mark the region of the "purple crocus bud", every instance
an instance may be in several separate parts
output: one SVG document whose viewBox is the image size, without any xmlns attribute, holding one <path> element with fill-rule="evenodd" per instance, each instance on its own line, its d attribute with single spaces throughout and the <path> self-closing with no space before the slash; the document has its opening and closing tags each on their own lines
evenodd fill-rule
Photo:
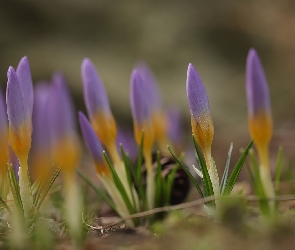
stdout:
<svg viewBox="0 0 295 250">
<path fill-rule="evenodd" d="M 102 143 L 112 151 L 115 146 L 116 137 L 117 133 L 117 128 L 116 123 L 111 112 L 109 103 L 107 95 L 105 89 L 99 76 L 93 64 L 89 58 L 85 58 L 82 63 L 81 68 L 81 72 L 83 84 L 84 96 L 84 100 L 88 114 L 90 118 L 91 123 L 97 135 Z"/>
<path fill-rule="evenodd" d="M 50 167 L 50 133 L 48 115 L 48 110 L 47 101 L 50 90 L 49 82 L 40 82 L 35 85 L 34 90 L 33 120 L 32 148 L 30 153 L 31 157 L 31 162 L 33 177 L 34 179 L 41 178 L 41 179 L 45 178 L 47 174 Z"/>
<path fill-rule="evenodd" d="M 48 98 L 48 110 L 50 126 L 50 130 L 52 153 L 52 158 L 55 164 L 61 167 L 64 171 L 68 173 L 72 173 L 77 165 L 80 157 L 80 148 L 78 138 L 75 129 L 73 113 L 73 105 L 70 98 L 66 84 L 61 78 L 56 78 L 55 76 L 54 81 L 55 81 L 52 86 Z"/>
<path fill-rule="evenodd" d="M 156 80 L 151 70 L 148 65 L 144 62 L 140 62 L 136 64 L 136 67 L 135 67 L 142 78 L 144 82 L 146 90 L 146 95 L 149 96 L 152 110 L 156 109 L 160 109 L 162 104 L 161 105 L 161 100 L 162 100 L 160 91 Z"/>
<path fill-rule="evenodd" d="M 94 161 L 97 173 L 101 176 L 106 175 L 110 175 L 111 174 L 109 169 L 104 159 L 103 152 L 104 150 L 97 136 L 90 123 L 86 117 L 82 112 L 79 112 L 78 117 L 79 115 L 79 122 L 83 137 L 89 151 Z"/>
<path fill-rule="evenodd" d="M 28 110 L 32 116 L 33 108 L 33 86 L 30 68 L 29 62 L 27 57 L 25 55 L 20 61 L 16 70 L 17 77 L 22 87 L 23 91 L 24 99 L 27 103 L 26 105 Z"/>
<path fill-rule="evenodd" d="M 268 147 L 272 136 L 273 128 L 269 91 L 267 82 L 261 62 L 257 53 L 254 49 L 250 49 L 248 55 L 246 65 L 246 89 L 248 108 L 248 113 L 249 127 L 250 133 L 252 137 L 260 155 L 261 160 L 264 159 L 262 164 L 267 166 L 268 168 Z"/>
<path fill-rule="evenodd" d="M 214 130 L 209 104 L 208 97 L 204 86 L 201 79 L 193 65 L 189 63 L 187 74 L 186 88 L 187 94 L 188 103 L 190 108 L 191 117 L 191 121 L 192 131 L 197 142 L 203 152 L 207 165 L 208 169 L 210 169 L 211 155 L 211 145 L 213 140 Z"/>
<path fill-rule="evenodd" d="M 131 90 L 130 99 L 131 109 L 134 125 L 134 133 L 136 142 L 140 145 L 141 141 L 142 131 L 144 131 L 144 147 L 151 149 L 154 141 L 154 133 L 152 125 L 151 116 L 151 107 L 150 101 L 147 97 L 145 91 L 145 86 L 143 80 L 138 71 L 134 69 L 131 76 Z"/>
<path fill-rule="evenodd" d="M 0 88 L 0 153 L 1 151 L 0 158 L 0 175 L 2 171 L 2 170 L 6 169 L 7 161 L 7 154 L 8 150 L 7 146 L 8 142 L 8 123 L 6 107 L 2 91 Z"/>
<path fill-rule="evenodd" d="M 13 67 L 9 67 L 7 75 L 8 77 L 6 96 L 7 111 L 9 123 L 9 139 L 12 150 L 16 153 L 17 156 L 23 160 L 28 157 L 29 152 L 31 145 L 32 123 L 31 111 L 29 106 L 29 102 L 25 98 L 23 89 L 25 89 L 26 85 L 22 86 Z"/>
<path fill-rule="evenodd" d="M 163 152 L 167 151 L 168 139 L 168 129 L 169 125 L 168 122 L 167 115 L 164 111 L 162 105 L 162 100 L 160 91 L 155 78 L 151 70 L 146 63 L 141 62 L 136 65 L 136 68 L 143 81 L 146 90 L 145 94 L 149 100 L 151 113 L 151 118 L 156 140 L 160 148 Z"/>
</svg>

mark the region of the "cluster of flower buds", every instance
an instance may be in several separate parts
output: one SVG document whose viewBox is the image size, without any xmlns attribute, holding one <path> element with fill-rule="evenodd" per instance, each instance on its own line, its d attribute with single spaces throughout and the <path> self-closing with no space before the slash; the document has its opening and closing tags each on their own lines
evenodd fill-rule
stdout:
<svg viewBox="0 0 295 250">
<path fill-rule="evenodd" d="M 82 61 L 81 71 L 84 93 L 84 99 L 88 115 L 90 122 L 82 112 L 79 113 L 79 121 L 83 136 L 90 153 L 91 153 L 98 176 L 104 185 L 115 204 L 118 212 L 122 216 L 126 216 L 130 214 L 117 189 L 108 165 L 103 154 L 105 148 L 111 157 L 114 167 L 120 178 L 130 200 L 134 200 L 136 211 L 139 211 L 140 202 L 138 198 L 137 192 L 134 186 L 130 188 L 123 160 L 116 145 L 118 140 L 117 127 L 115 120 L 112 114 L 106 92 L 102 82 L 93 64 L 90 59 L 86 58 Z M 152 152 L 155 139 L 161 149 L 165 147 L 164 152 L 166 152 L 168 133 L 167 124 L 162 122 L 166 117 L 160 102 L 160 95 L 154 78 L 150 70 L 146 64 L 141 63 L 136 66 L 131 75 L 130 86 L 130 101 L 134 127 L 134 136 L 136 143 L 140 146 L 143 141 L 143 152 L 147 174 L 146 181 L 147 203 L 149 208 L 153 208 L 155 196 L 154 172 L 152 160 Z M 124 148 L 129 146 L 123 144 Z"/>
<path fill-rule="evenodd" d="M 254 49 L 250 49 L 247 59 L 246 68 L 246 91 L 248 106 L 249 130 L 252 138 L 257 148 L 260 161 L 260 179 L 267 197 L 273 197 L 274 193 L 269 164 L 269 155 L 268 157 L 269 145 L 273 132 L 269 92 L 267 82 L 264 73 L 262 65 L 256 51 Z M 211 145 L 213 140 L 214 130 L 213 124 L 210 112 L 209 103 L 207 95 L 201 79 L 193 66 L 189 63 L 187 74 L 187 97 L 191 115 L 191 123 L 193 135 L 201 150 L 205 159 L 215 196 L 218 197 L 220 193 L 218 173 L 213 159 L 211 156 Z"/>
</svg>

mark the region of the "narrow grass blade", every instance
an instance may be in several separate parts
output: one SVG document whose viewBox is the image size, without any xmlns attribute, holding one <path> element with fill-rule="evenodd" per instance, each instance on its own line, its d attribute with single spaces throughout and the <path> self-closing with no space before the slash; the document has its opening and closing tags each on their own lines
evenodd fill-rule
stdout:
<svg viewBox="0 0 295 250">
<path fill-rule="evenodd" d="M 94 185 L 92 181 L 88 178 L 79 170 L 78 169 L 77 173 L 80 178 L 94 190 L 96 194 L 106 202 L 110 207 L 116 211 L 116 207 L 112 200 L 111 200 L 105 192 Z"/>
<path fill-rule="evenodd" d="M 279 147 L 279 150 L 277 160 L 275 175 L 275 182 L 274 184 L 275 188 L 275 192 L 277 196 L 279 195 L 280 187 L 281 174 L 282 170 L 283 154 L 283 148 L 281 147 Z"/>
<path fill-rule="evenodd" d="M 59 174 L 61 170 L 60 166 L 53 174 L 50 180 L 49 181 L 47 186 L 45 187 L 43 192 L 39 199 L 37 200 L 36 205 L 36 206 L 38 210 L 41 206 L 50 189 L 54 183 Z"/>
<path fill-rule="evenodd" d="M 188 169 L 178 158 L 179 157 L 176 157 L 172 151 L 169 145 L 168 148 L 168 149 L 173 158 L 174 158 L 183 169 L 189 177 L 190 179 L 193 183 L 197 189 L 201 197 L 204 198 L 204 195 L 199 185 Z"/>
<path fill-rule="evenodd" d="M 123 199 L 131 215 L 132 214 L 136 212 L 134 207 L 132 206 L 131 202 L 128 197 L 127 193 L 119 177 L 112 164 L 110 160 L 106 154 L 107 153 L 103 152 L 104 157 L 108 165 L 110 170 L 112 173 L 113 179 L 115 184 Z"/>
<path fill-rule="evenodd" d="M 175 179 L 175 175 L 177 171 L 178 167 L 179 169 L 179 165 L 177 162 L 174 167 L 170 173 L 167 178 L 166 189 L 165 198 L 166 196 L 166 204 L 164 205 L 170 205 L 170 202 L 172 190 Z"/>
<path fill-rule="evenodd" d="M 32 187 L 32 192 L 34 195 L 33 205 L 36 206 L 38 202 L 38 201 L 40 198 L 42 190 L 42 183 L 41 185 L 40 181 L 35 181 Z"/>
<path fill-rule="evenodd" d="M 224 172 L 222 178 L 220 186 L 221 194 L 223 193 L 228 177 L 228 175 L 230 163 L 233 147 L 233 143 L 231 143 L 230 146 L 228 153 L 227 161 L 226 164 Z"/>
<path fill-rule="evenodd" d="M 133 184 L 130 171 L 130 167 L 128 161 L 127 156 L 122 146 L 122 144 L 120 144 L 120 149 L 124 164 L 127 178 L 129 186 L 130 191 L 131 193 L 133 205 L 134 208 L 136 208 L 136 204 L 133 191 L 132 186 L 133 188 Z"/>
<path fill-rule="evenodd" d="M 139 154 L 137 162 L 137 167 L 136 172 L 135 183 L 138 189 L 139 199 L 142 201 L 144 210 L 147 210 L 148 206 L 147 207 L 147 202 L 146 193 L 143 186 L 142 177 L 142 173 L 143 155 L 143 151 L 144 135 L 144 131 L 142 131 L 141 142 L 139 149 Z"/>
<path fill-rule="evenodd" d="M 213 196 L 214 194 L 212 183 L 210 178 L 206 164 L 202 154 L 194 137 L 194 135 L 192 135 L 195 148 L 197 155 L 199 159 L 200 165 L 201 170 L 203 174 L 203 179 L 202 177 L 203 183 L 203 184 L 205 192 L 205 196 Z M 211 202 L 212 204 L 215 202 Z"/>
<path fill-rule="evenodd" d="M 251 141 L 246 148 L 244 152 L 240 158 L 232 171 L 230 176 L 229 177 L 224 190 L 223 195 L 230 195 L 231 192 L 235 184 L 241 170 L 243 166 L 250 149 L 252 146 L 253 145 L 253 141 Z"/>
<path fill-rule="evenodd" d="M 0 197 L 0 204 L 4 205 L 3 206 L 9 213 L 11 216 L 11 210 L 10 209 L 4 200 Z"/>
<path fill-rule="evenodd" d="M 8 171 L 8 175 L 10 182 L 10 186 L 11 190 L 14 200 L 15 204 L 20 216 L 24 219 L 24 212 L 21 197 L 19 191 L 19 186 L 16 179 L 13 167 L 11 166 L 9 166 Z"/>
</svg>

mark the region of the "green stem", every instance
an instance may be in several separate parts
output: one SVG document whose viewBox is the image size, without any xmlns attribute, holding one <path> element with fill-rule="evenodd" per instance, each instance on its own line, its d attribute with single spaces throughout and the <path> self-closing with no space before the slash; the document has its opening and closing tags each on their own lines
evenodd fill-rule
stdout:
<svg viewBox="0 0 295 250">
<path fill-rule="evenodd" d="M 152 165 L 152 156 L 150 150 L 146 149 L 144 152 L 145 163 L 147 171 L 147 175 L 146 179 L 147 183 L 147 192 L 146 190 L 147 197 L 148 209 L 150 209 L 154 208 L 155 191 L 154 176 Z"/>
<path fill-rule="evenodd" d="M 24 211 L 24 215 L 26 220 L 30 220 L 32 217 L 34 211 L 33 208 L 33 197 L 31 189 L 31 185 L 29 175 L 27 161 L 28 157 L 20 157 L 19 160 L 20 165 L 18 175 L 19 173 L 19 184 L 20 194 Z"/>
</svg>

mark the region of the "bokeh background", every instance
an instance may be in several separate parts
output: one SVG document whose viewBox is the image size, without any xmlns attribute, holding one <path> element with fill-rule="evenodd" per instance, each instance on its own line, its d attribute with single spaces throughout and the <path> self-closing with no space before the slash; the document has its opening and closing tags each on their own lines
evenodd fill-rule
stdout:
<svg viewBox="0 0 295 250">
<path fill-rule="evenodd" d="M 209 1 L 177 0 L 162 1 L 150 0 L 141 1 L 81 0 L 22 1 L 12 0 L 0 0 L 0 82 L 4 89 L 7 80 L 6 73 L 9 66 L 16 66 L 21 57 L 25 55 L 29 57 L 34 81 L 49 79 L 54 71 L 60 71 L 64 73 L 68 81 L 77 109 L 84 109 L 80 71 L 80 66 L 83 58 L 88 57 L 93 60 L 105 85 L 116 118 L 123 126 L 132 127 L 132 123 L 129 105 L 129 80 L 132 68 L 138 60 L 145 60 L 155 73 L 162 92 L 165 105 L 180 107 L 184 121 L 184 135 L 190 136 L 189 112 L 186 97 L 185 85 L 187 65 L 192 62 L 202 77 L 208 93 L 215 127 L 213 154 L 219 166 L 226 162 L 226 154 L 230 142 L 234 141 L 236 158 L 238 154 L 238 148 L 246 145 L 250 138 L 247 129 L 247 113 L 245 93 L 245 61 L 249 47 L 256 48 L 264 65 L 271 92 L 275 131 L 271 149 L 276 152 L 278 145 L 284 145 L 287 157 L 293 159 L 295 132 L 295 116 L 294 112 L 295 102 L 294 80 L 295 74 L 295 0 L 263 0 L 237 1 L 213 0 Z"/>
</svg>

